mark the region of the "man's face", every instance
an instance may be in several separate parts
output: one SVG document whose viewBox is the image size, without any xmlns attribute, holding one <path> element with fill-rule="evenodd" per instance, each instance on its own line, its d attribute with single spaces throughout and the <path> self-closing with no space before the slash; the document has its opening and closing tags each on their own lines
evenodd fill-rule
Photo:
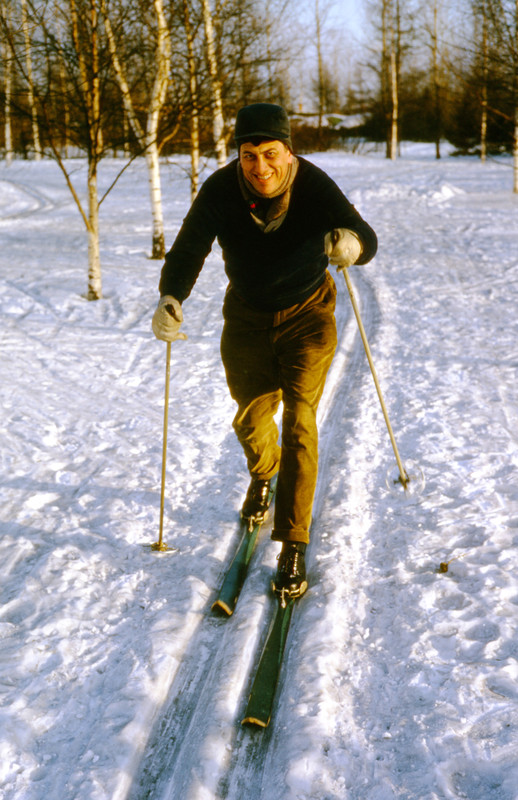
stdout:
<svg viewBox="0 0 518 800">
<path fill-rule="evenodd" d="M 245 143 L 240 146 L 239 159 L 244 175 L 258 193 L 267 196 L 274 194 L 284 181 L 293 157 L 291 152 L 283 142 L 276 140 L 259 143 L 256 147 L 251 143 Z"/>
</svg>

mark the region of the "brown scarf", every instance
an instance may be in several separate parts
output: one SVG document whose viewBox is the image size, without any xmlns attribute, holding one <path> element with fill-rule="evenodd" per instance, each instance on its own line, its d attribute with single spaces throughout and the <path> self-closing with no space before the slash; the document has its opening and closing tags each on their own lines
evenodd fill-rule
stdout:
<svg viewBox="0 0 518 800">
<path fill-rule="evenodd" d="M 248 204 L 250 213 L 257 226 L 265 233 L 269 233 L 278 229 L 286 217 L 289 205 L 293 183 L 298 169 L 298 160 L 294 155 L 292 161 L 289 165 L 284 181 L 277 191 L 271 195 L 267 196 L 260 194 L 246 178 L 239 163 L 237 167 L 239 185 L 244 198 Z M 259 197 L 263 202 L 257 202 Z"/>
</svg>

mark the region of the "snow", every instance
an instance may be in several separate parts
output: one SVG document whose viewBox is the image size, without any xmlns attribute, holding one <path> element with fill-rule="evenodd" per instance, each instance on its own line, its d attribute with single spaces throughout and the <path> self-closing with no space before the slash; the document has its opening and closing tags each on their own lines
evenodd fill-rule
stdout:
<svg viewBox="0 0 518 800">
<path fill-rule="evenodd" d="M 225 276 L 216 246 L 184 311 L 188 341 L 173 344 L 164 540 L 176 550 L 159 554 L 148 548 L 158 537 L 165 363 L 165 347 L 150 332 L 161 264 L 148 259 L 151 242 L 145 164 L 133 162 L 101 207 L 104 300 L 86 302 L 86 240 L 83 224 L 56 166 L 47 161 L 0 164 L 0 272 L 2 417 L 0 543 L 0 793 L 3 800 L 216 800 L 451 800 L 517 800 L 518 678 L 516 627 L 518 608 L 518 355 L 518 198 L 512 194 L 511 161 L 445 157 L 437 163 L 430 145 L 406 145 L 394 164 L 378 154 L 319 153 L 311 158 L 335 178 L 380 236 L 379 254 L 369 266 L 350 270 L 401 457 L 414 478 L 407 494 L 394 481 L 394 457 L 343 280 L 338 275 L 340 343 L 321 406 L 321 464 L 308 562 L 310 590 L 295 609 L 272 724 L 263 732 L 239 726 L 273 604 L 267 589 L 278 549 L 264 528 L 235 615 L 226 621 L 209 614 L 226 564 L 237 544 L 236 516 L 247 482 L 243 459 L 231 428 L 233 412 L 218 354 Z M 181 159 L 163 164 L 164 211 L 171 243 L 190 202 L 187 163 Z M 113 159 L 102 164 L 101 189 L 109 186 L 119 166 Z M 76 185 L 85 190 L 85 164 L 71 161 Z"/>
</svg>

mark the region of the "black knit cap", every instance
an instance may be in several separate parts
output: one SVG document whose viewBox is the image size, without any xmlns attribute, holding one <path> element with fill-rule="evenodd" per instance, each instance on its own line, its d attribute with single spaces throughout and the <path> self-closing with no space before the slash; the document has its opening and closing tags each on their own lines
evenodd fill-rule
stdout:
<svg viewBox="0 0 518 800">
<path fill-rule="evenodd" d="M 235 141 L 238 146 L 245 142 L 250 141 L 254 138 L 261 138 L 267 140 L 279 140 L 283 142 L 292 150 L 290 125 L 287 113 L 281 106 L 268 103 L 256 103 L 241 108 L 237 114 L 235 128 Z"/>
</svg>

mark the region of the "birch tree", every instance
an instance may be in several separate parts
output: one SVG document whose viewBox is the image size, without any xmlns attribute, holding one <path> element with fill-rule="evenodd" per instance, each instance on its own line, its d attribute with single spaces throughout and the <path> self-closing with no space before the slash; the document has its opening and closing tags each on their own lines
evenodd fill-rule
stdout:
<svg viewBox="0 0 518 800">
<path fill-rule="evenodd" d="M 1 50 L 4 66 L 4 145 L 6 164 L 11 163 L 13 156 L 12 127 L 11 116 L 11 101 L 13 82 L 13 60 L 7 42 L 3 38 L 1 46 Z M 10 27 L 10 8 L 9 3 L 5 3 L 6 24 Z"/>
<path fill-rule="evenodd" d="M 34 76 L 32 58 L 32 50 L 30 29 L 30 24 L 27 9 L 27 4 L 26 0 L 21 0 L 21 23 L 25 48 L 25 56 L 26 76 L 28 91 L 28 101 L 31 114 L 32 132 L 34 151 L 34 156 L 37 161 L 41 158 L 41 152 L 39 131 L 38 114 L 34 94 Z"/>
<path fill-rule="evenodd" d="M 90 301 L 102 298 L 102 287 L 99 242 L 99 208 L 98 185 L 98 168 L 103 152 L 101 121 L 101 106 L 99 60 L 99 14 L 96 0 L 89 0 L 87 7 L 81 9 L 87 16 L 81 15 L 81 20 L 86 20 L 85 28 L 81 23 L 79 11 L 75 0 L 69 0 L 72 38 L 77 58 L 81 82 L 80 89 L 87 120 L 86 128 L 88 143 L 88 176 L 87 180 L 88 202 L 88 213 L 84 212 L 81 203 L 79 207 L 86 225 L 88 237 L 88 281 L 87 296 Z M 86 58 L 86 45 L 84 33 L 88 34 L 86 38 L 90 47 L 90 60 Z M 60 165 L 64 163 L 59 159 Z"/>
<path fill-rule="evenodd" d="M 481 0 L 480 8 L 479 9 L 482 29 L 481 38 L 482 77 L 481 96 L 480 103 L 481 109 L 480 132 L 480 156 L 482 163 L 485 163 L 487 155 L 488 108 L 488 84 L 489 62 L 488 29 L 488 22 L 486 10 L 485 0 Z"/>
<path fill-rule="evenodd" d="M 64 158 L 68 158 L 69 154 L 69 132 L 68 134 L 70 123 L 70 107 L 66 87 L 66 83 L 67 79 L 66 74 L 65 65 L 61 57 L 59 60 L 59 76 L 60 86 L 59 95 L 62 100 L 62 118 L 63 122 L 62 129 L 62 134 L 61 138 L 62 142 L 61 150 Z"/>
<path fill-rule="evenodd" d="M 399 0 L 395 0 L 395 9 L 388 8 L 388 31 L 390 44 L 389 59 L 389 79 L 391 104 L 390 121 L 390 130 L 388 140 L 388 154 L 391 160 L 395 160 L 397 156 L 399 135 L 398 133 L 399 119 L 399 55 L 400 31 Z"/>
<path fill-rule="evenodd" d="M 202 5 L 207 57 L 209 70 L 212 101 L 213 135 L 218 167 L 225 166 L 227 159 L 227 153 L 222 95 L 222 83 L 218 66 L 216 42 L 212 12 L 210 6 L 209 0 L 202 0 Z"/>
<path fill-rule="evenodd" d="M 447 106 L 449 83 L 448 58 L 448 45 L 445 32 L 454 28 L 455 22 L 452 18 L 448 19 L 448 6 L 441 0 L 435 0 L 431 3 L 426 0 L 421 3 L 417 13 L 421 23 L 419 31 L 422 35 L 425 56 L 424 65 L 423 85 L 424 97 L 430 98 L 424 111 L 428 113 L 430 121 L 429 131 L 435 146 L 435 153 L 436 159 L 441 159 L 441 144 L 444 128 L 447 123 Z"/>
<path fill-rule="evenodd" d="M 319 142 L 321 142 L 323 121 L 325 92 L 324 85 L 324 72 L 322 48 L 322 24 L 320 3 L 319 0 L 315 0 L 315 41 L 317 53 L 317 84 L 318 106 L 318 136 Z"/>
<path fill-rule="evenodd" d="M 153 0 L 156 28 L 156 42 L 154 56 L 149 66 L 154 69 L 154 78 L 149 99 L 147 103 L 146 122 L 145 129 L 141 124 L 133 99 L 126 73 L 124 61 L 120 58 L 117 44 L 108 12 L 106 0 L 101 0 L 101 8 L 114 70 L 121 93 L 126 118 L 145 156 L 148 172 L 153 226 L 152 241 L 152 259 L 162 259 L 165 254 L 165 243 L 163 219 L 158 139 L 160 118 L 167 94 L 171 70 L 171 40 L 163 6 L 162 0 Z"/>
<path fill-rule="evenodd" d="M 374 33 L 370 38 L 373 44 L 369 46 L 373 60 L 369 67 L 374 69 L 378 77 L 379 86 L 378 97 L 373 99 L 373 117 L 379 128 L 383 125 L 385 136 L 387 158 L 394 159 L 398 156 L 400 133 L 400 128 L 412 120 L 411 107 L 418 97 L 419 84 L 423 82 L 425 76 L 428 81 L 429 69 L 423 71 L 422 54 L 417 51 L 420 45 L 416 29 L 416 19 L 421 16 L 416 10 L 416 3 L 411 0 L 373 0 L 369 8 L 371 23 Z M 421 57 L 421 64 L 416 68 L 416 59 Z"/>
<path fill-rule="evenodd" d="M 189 0 L 183 0 L 183 23 L 185 34 L 187 50 L 187 58 L 189 81 L 190 103 L 190 146 L 191 168 L 191 201 L 196 197 L 199 186 L 200 140 L 199 98 L 198 75 L 195 51 L 195 34 L 191 18 Z"/>
<path fill-rule="evenodd" d="M 440 160 L 441 154 L 440 150 L 441 134 L 441 103 L 440 92 L 441 86 L 439 60 L 439 17 L 438 0 L 434 0 L 433 7 L 432 51 L 432 78 L 434 101 L 435 131 L 435 146 L 436 158 Z"/>
<path fill-rule="evenodd" d="M 380 13 L 381 43 L 380 62 L 380 78 L 381 100 L 387 122 L 386 141 L 386 156 L 393 160 L 397 157 L 398 141 L 399 104 L 399 0 L 381 0 Z"/>
<path fill-rule="evenodd" d="M 88 272 L 86 296 L 90 301 L 102 298 L 102 288 L 99 241 L 99 215 L 98 170 L 104 151 L 102 128 L 103 106 L 108 114 L 108 104 L 103 96 L 107 64 L 102 58 L 102 28 L 99 18 L 98 0 L 57 0 L 53 3 L 35 4 L 28 2 L 27 9 L 31 16 L 32 49 L 38 48 L 40 61 L 46 67 L 41 69 L 40 82 L 34 81 L 33 90 L 41 129 L 45 136 L 45 153 L 53 157 L 59 166 L 85 225 L 88 249 Z M 62 154 L 63 109 L 69 101 L 74 110 L 74 121 L 70 123 L 70 133 L 76 146 L 86 152 L 87 169 L 86 190 L 86 202 L 82 200 L 72 178 L 72 173 Z M 15 62 L 17 72 L 24 73 L 26 63 L 19 55 L 18 28 L 7 29 L 4 18 L 4 29 L 11 55 Z M 61 64 L 67 70 L 67 81 L 56 80 Z M 61 103 L 57 102 L 60 92 L 70 93 L 70 97 L 61 95 Z"/>
</svg>

